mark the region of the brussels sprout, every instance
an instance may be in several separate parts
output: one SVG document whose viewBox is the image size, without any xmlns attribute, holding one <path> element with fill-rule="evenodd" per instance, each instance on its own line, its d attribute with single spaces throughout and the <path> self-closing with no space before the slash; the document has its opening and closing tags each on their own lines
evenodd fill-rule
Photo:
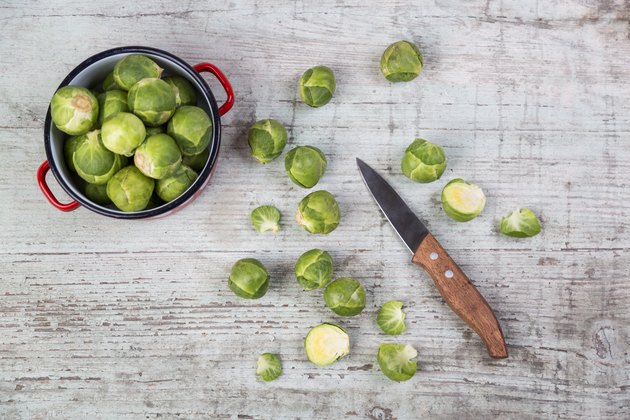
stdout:
<svg viewBox="0 0 630 420">
<path fill-rule="evenodd" d="M 146 134 L 145 127 L 140 119 L 133 114 L 125 112 L 119 112 L 106 120 L 103 124 L 101 134 L 104 146 L 112 152 L 126 156 L 132 156 L 139 145 L 145 140 Z"/>
<path fill-rule="evenodd" d="M 102 126 L 105 120 L 114 115 L 120 112 L 126 112 L 129 110 L 127 102 L 127 92 L 120 90 L 110 90 L 100 94 L 98 97 L 99 105 L 99 114 L 98 123 Z"/>
<path fill-rule="evenodd" d="M 257 365 L 256 374 L 260 376 L 263 380 L 267 382 L 272 381 L 276 379 L 281 375 L 282 371 L 282 367 L 281 362 L 278 356 L 274 354 L 270 353 L 264 353 L 259 356 L 257 361 Z"/>
<path fill-rule="evenodd" d="M 248 299 L 256 299 L 260 298 L 266 294 L 269 284 L 269 275 L 267 270 L 261 262 L 252 258 L 247 258 L 237 261 L 233 266 L 228 281 L 228 286 L 237 296 Z"/>
<path fill-rule="evenodd" d="M 350 277 L 343 277 L 335 280 L 328 285 L 324 292 L 324 299 L 328 307 L 335 313 L 342 316 L 355 316 L 362 312 L 365 306 L 365 290 L 359 281 Z"/>
<path fill-rule="evenodd" d="M 213 132 L 213 126 L 212 121 L 203 109 L 195 106 L 181 106 L 176 111 L 172 118 L 168 123 L 167 130 L 168 134 L 174 138 L 179 146 L 184 156 L 192 156 L 202 153 L 208 146 L 212 140 Z"/>
<path fill-rule="evenodd" d="M 98 99 L 86 88 L 78 86 L 65 86 L 56 91 L 51 101 L 51 113 L 52 121 L 59 130 L 70 135 L 79 135 L 87 133 L 97 122 L 99 111 Z"/>
<path fill-rule="evenodd" d="M 316 185 L 325 171 L 327 166 L 327 162 L 326 158 L 319 148 L 308 146 L 301 146 L 293 149 L 288 152 L 285 157 L 285 168 L 290 178 L 295 184 L 305 188 L 310 188 Z"/>
<path fill-rule="evenodd" d="M 350 341 L 347 332 L 339 326 L 331 323 L 323 323 L 312 328 L 307 335 L 304 342 L 305 351 L 309 360 L 317 365 L 322 366 L 329 365 L 349 354 L 350 350 Z"/>
<path fill-rule="evenodd" d="M 181 164 L 173 174 L 157 181 L 156 190 L 157 195 L 164 201 L 169 202 L 175 199 L 185 192 L 194 182 L 197 178 L 197 173 L 185 165 Z"/>
<path fill-rule="evenodd" d="M 406 82 L 415 79 L 419 74 L 423 66 L 423 58 L 421 53 L 417 46 L 410 42 L 406 41 L 399 41 L 390 45 L 383 53 L 380 63 L 381 71 L 387 80 L 394 82 Z"/>
<path fill-rule="evenodd" d="M 531 237 L 535 236 L 541 232 L 541 226 L 536 216 L 529 208 L 521 208 L 514 211 L 508 215 L 501 218 L 499 225 L 500 232 L 508 236 L 520 238 Z"/>
<path fill-rule="evenodd" d="M 406 330 L 405 319 L 405 314 L 402 309 L 403 303 L 399 301 L 388 301 L 380 307 L 377 317 L 377 323 L 380 328 L 385 334 L 394 335 L 398 335 Z"/>
<path fill-rule="evenodd" d="M 149 137 L 158 134 L 164 133 L 166 132 L 165 127 L 166 126 L 158 126 L 154 127 L 145 127 L 146 135 L 146 137 Z"/>
<path fill-rule="evenodd" d="M 101 87 L 103 91 L 117 90 L 121 90 L 121 88 L 116 82 L 113 75 L 113 71 L 106 76 L 106 77 L 103 82 Z"/>
<path fill-rule="evenodd" d="M 76 172 L 76 168 L 74 166 L 73 157 L 74 153 L 81 143 L 86 140 L 86 135 L 81 135 L 79 136 L 72 136 L 67 138 L 64 144 L 64 154 L 65 162 L 68 168 L 72 171 Z"/>
<path fill-rule="evenodd" d="M 323 287 L 332 279 L 333 271 L 333 262 L 329 253 L 320 249 L 311 249 L 300 256 L 295 265 L 295 271 L 297 280 L 304 290 L 312 290 Z"/>
<path fill-rule="evenodd" d="M 403 174 L 413 181 L 424 183 L 432 182 L 440 178 L 446 167 L 446 158 L 443 150 L 441 146 L 429 142 L 423 139 L 417 138 L 408 146 L 403 157 L 401 166 Z"/>
<path fill-rule="evenodd" d="M 261 233 L 270 232 L 277 232 L 280 228 L 280 214 L 276 207 L 265 205 L 255 208 L 252 212 L 250 218 L 254 229 Z"/>
<path fill-rule="evenodd" d="M 180 165 L 182 160 L 181 153 L 176 143 L 171 137 L 166 134 L 157 134 L 147 138 L 136 150 L 134 156 L 134 162 L 136 166 L 145 175 L 155 179 L 162 179 L 174 173 Z"/>
<path fill-rule="evenodd" d="M 128 103 L 129 109 L 141 119 L 146 124 L 150 126 L 158 126 L 165 123 L 172 117 L 176 107 L 176 99 L 175 94 L 170 85 L 163 80 L 156 78 L 145 78 L 136 83 L 129 89 L 128 98 Z"/>
<path fill-rule="evenodd" d="M 280 155 L 286 145 L 288 137 L 286 129 L 279 121 L 272 119 L 266 119 L 255 122 L 249 129 L 248 134 L 248 143 L 253 157 L 259 162 L 264 164 L 270 162 Z"/>
<path fill-rule="evenodd" d="M 192 84 L 185 78 L 181 76 L 173 76 L 162 79 L 170 85 L 174 92 L 176 97 L 176 104 L 178 107 L 182 105 L 196 105 L 197 102 L 196 91 Z"/>
<path fill-rule="evenodd" d="M 328 191 L 320 190 L 309 194 L 300 201 L 296 215 L 296 222 L 310 233 L 317 234 L 327 234 L 333 231 L 339 224 L 341 215 L 338 205 L 334 197 Z"/>
<path fill-rule="evenodd" d="M 94 130 L 81 136 L 78 146 L 73 154 L 73 164 L 75 169 L 80 177 L 89 183 L 98 184 L 104 184 L 123 166 L 123 157 L 112 152 L 102 145 L 100 130 Z"/>
<path fill-rule="evenodd" d="M 112 177 L 107 184 L 107 194 L 117 208 L 123 211 L 128 212 L 140 211 L 146 208 L 151 198 L 154 189 L 155 183 L 153 179 L 146 176 L 136 167 L 132 165 L 123 168 Z"/>
<path fill-rule="evenodd" d="M 480 214 L 483 210 L 486 202 L 486 198 L 481 188 L 475 184 L 466 182 L 462 179 L 458 178 L 452 180 L 446 184 L 442 191 L 441 196 L 442 205 L 444 210 L 448 216 L 457 221 L 462 222 L 470 221 Z"/>
<path fill-rule="evenodd" d="M 111 199 L 107 195 L 107 184 L 87 184 L 85 187 L 85 194 L 88 199 L 97 204 L 102 205 L 107 205 L 111 203 Z"/>
<path fill-rule="evenodd" d="M 145 56 L 137 54 L 131 54 L 118 61 L 114 68 L 113 75 L 114 81 L 121 89 L 128 90 L 139 81 L 146 78 L 158 78 L 161 76 L 163 69 L 158 66 L 153 60 Z"/>
<path fill-rule="evenodd" d="M 303 102 L 312 107 L 320 107 L 325 105 L 331 100 L 336 88 L 336 81 L 332 70 L 325 66 L 315 66 L 304 72 L 300 79 L 300 94 Z"/>
<path fill-rule="evenodd" d="M 182 163 L 188 166 L 197 172 L 201 172 L 205 166 L 208 161 L 210 152 L 209 148 L 205 148 L 201 153 L 195 155 L 189 156 L 183 156 Z"/>
<path fill-rule="evenodd" d="M 378 352 L 377 358 L 380 369 L 389 379 L 396 381 L 406 381 L 410 379 L 415 375 L 417 368 L 417 362 L 410 359 L 417 357 L 417 352 L 411 345 L 393 344 L 386 343 L 380 345 Z"/>
</svg>

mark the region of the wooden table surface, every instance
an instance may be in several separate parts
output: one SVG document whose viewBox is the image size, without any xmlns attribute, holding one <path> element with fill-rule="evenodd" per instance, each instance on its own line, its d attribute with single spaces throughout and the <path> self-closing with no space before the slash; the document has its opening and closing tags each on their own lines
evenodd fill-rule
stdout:
<svg viewBox="0 0 630 420">
<path fill-rule="evenodd" d="M 227 2 L 159 1 L 4 1 L 0 1 L 0 376 L 0 417 L 5 418 L 421 418 L 630 418 L 630 197 L 630 4 L 625 0 L 582 1 L 455 0 L 379 2 L 234 0 Z M 170 51 L 192 64 L 207 60 L 222 68 L 234 86 L 237 104 L 222 120 L 223 134 L 219 166 L 208 188 L 191 206 L 173 216 L 153 221 L 118 221 L 81 209 L 65 215 L 47 203 L 35 183 L 35 171 L 44 159 L 43 124 L 49 101 L 60 81 L 82 60 L 100 51 L 122 45 L 146 45 Z M 510 358 L 491 360 L 477 336 L 445 305 L 427 274 L 410 263 L 410 254 L 378 211 L 359 178 L 354 161 L 357 155 L 381 171 L 418 213 L 494 307 L 505 332 Z M 329 169 L 318 186 L 337 196 L 343 214 L 341 226 L 329 236 L 309 236 L 292 221 L 296 206 L 305 193 L 286 177 L 281 158 L 263 167 L 250 158 L 245 133 L 252 121 L 270 117 L 281 120 L 290 132 L 289 146 L 315 144 L 329 157 Z M 292 272 L 296 257 L 311 247 L 325 248 L 334 256 L 336 276 L 356 276 L 367 288 L 367 307 L 359 317 L 341 319 L 325 308 L 321 292 L 301 292 Z M 310 327 L 324 321 L 338 322 L 350 331 L 351 355 L 330 367 L 318 367 L 307 361 L 301 342 Z M 418 136 L 444 145 L 449 165 L 442 179 L 432 184 L 413 184 L 400 173 L 403 149 Z M 482 185 L 488 199 L 484 214 L 468 224 L 449 220 L 439 206 L 439 191 L 454 176 Z M 378 63 L 385 46 L 401 38 L 415 41 L 424 53 L 425 69 L 412 83 L 390 84 L 381 76 Z M 241 300 L 228 291 L 226 278 L 233 261 L 254 256 L 268 266 L 272 277 L 269 293 L 258 301 Z M 375 360 L 378 344 L 395 340 L 418 348 L 419 373 L 407 383 L 393 383 L 382 375 Z M 319 63 L 332 67 L 339 87 L 330 105 L 311 110 L 298 99 L 297 80 L 304 70 Z M 528 206 L 541 216 L 544 232 L 533 239 L 517 240 L 499 235 L 496 228 L 499 217 L 519 206 Z M 393 339 L 380 334 L 374 319 L 380 304 L 393 298 L 405 301 L 409 331 Z M 277 206 L 283 214 L 283 230 L 274 236 L 257 234 L 248 222 L 250 210 L 263 203 Z M 255 360 L 264 351 L 280 353 L 285 373 L 273 383 L 264 383 L 255 376 Z M 209 76 L 209 82 L 223 101 L 219 85 Z"/>
</svg>

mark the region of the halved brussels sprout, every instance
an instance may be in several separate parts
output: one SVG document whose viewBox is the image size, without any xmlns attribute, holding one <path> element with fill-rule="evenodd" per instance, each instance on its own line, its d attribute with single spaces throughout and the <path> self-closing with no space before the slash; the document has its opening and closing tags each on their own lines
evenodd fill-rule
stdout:
<svg viewBox="0 0 630 420">
<path fill-rule="evenodd" d="M 251 126 L 248 131 L 248 142 L 252 156 L 259 162 L 264 164 L 270 162 L 279 156 L 286 145 L 288 137 L 287 132 L 283 124 L 276 120 L 272 119 L 259 120 Z"/>
<path fill-rule="evenodd" d="M 295 272 L 297 280 L 304 290 L 312 290 L 324 287 L 332 279 L 333 271 L 333 261 L 329 253 L 320 249 L 311 249 L 300 256 L 295 265 Z"/>
<path fill-rule="evenodd" d="M 310 233 L 317 234 L 327 234 L 333 231 L 339 224 L 341 215 L 338 205 L 334 197 L 328 191 L 320 190 L 309 194 L 301 200 L 298 206 L 298 210 L 296 214 L 296 219 L 297 223 Z"/>
<path fill-rule="evenodd" d="M 270 232 L 277 232 L 280 228 L 280 212 L 273 206 L 264 205 L 258 207 L 253 210 L 250 216 L 250 219 L 255 230 L 261 233 Z"/>
<path fill-rule="evenodd" d="M 417 138 L 408 146 L 403 157 L 401 166 L 403 174 L 413 181 L 424 183 L 432 182 L 440 178 L 446 167 L 446 158 L 442 147 L 436 144 L 427 141 L 423 139 Z"/>
<path fill-rule="evenodd" d="M 333 72 L 329 67 L 323 66 L 315 66 L 304 72 L 300 79 L 300 94 L 303 102 L 312 107 L 320 107 L 326 105 L 332 98 L 336 89 L 336 80 Z"/>
<path fill-rule="evenodd" d="M 72 171 L 76 172 L 74 165 L 73 159 L 73 155 L 76 150 L 82 142 L 86 140 L 86 135 L 81 135 L 79 136 L 72 136 L 67 138 L 64 144 L 64 154 L 65 162 L 68 168 Z"/>
<path fill-rule="evenodd" d="M 118 209 L 127 212 L 131 212 L 140 211 L 146 208 L 151 198 L 155 184 L 154 180 L 142 174 L 137 167 L 131 165 L 123 168 L 112 177 L 107 184 L 107 195 Z"/>
<path fill-rule="evenodd" d="M 121 90 L 122 89 L 116 82 L 113 75 L 113 71 L 106 76 L 106 77 L 103 82 L 101 87 L 103 91 L 117 90 Z"/>
<path fill-rule="evenodd" d="M 278 356 L 274 354 L 270 353 L 264 353 L 259 356 L 257 361 L 257 365 L 256 374 L 262 378 L 266 382 L 272 381 L 276 379 L 281 375 L 282 371 L 282 367 L 281 362 Z"/>
<path fill-rule="evenodd" d="M 237 296 L 248 299 L 256 299 L 260 298 L 266 294 L 269 284 L 269 275 L 267 270 L 261 262 L 252 258 L 247 258 L 237 261 L 233 266 L 228 281 L 228 286 Z"/>
<path fill-rule="evenodd" d="M 521 208 L 514 211 L 508 215 L 501 218 L 499 225 L 500 232 L 508 236 L 520 238 L 531 237 L 535 236 L 541 232 L 541 226 L 535 214 L 529 208 Z"/>
<path fill-rule="evenodd" d="M 176 171 L 171 175 L 157 181 L 156 192 L 159 197 L 166 202 L 169 202 L 175 199 L 185 192 L 194 182 L 197 178 L 197 173 L 188 167 L 182 164 L 180 164 Z"/>
<path fill-rule="evenodd" d="M 111 199 L 107 196 L 107 184 L 90 184 L 88 183 L 85 187 L 85 193 L 86 197 L 96 204 L 103 205 L 107 205 L 111 203 Z"/>
<path fill-rule="evenodd" d="M 441 199 L 443 208 L 446 214 L 453 219 L 460 222 L 464 222 L 472 220 L 482 212 L 485 206 L 486 198 L 481 188 L 475 184 L 466 182 L 462 179 L 458 178 L 452 180 L 446 184 L 441 193 Z"/>
<path fill-rule="evenodd" d="M 197 102 L 196 91 L 192 84 L 185 78 L 181 76 L 172 76 L 162 79 L 170 85 L 174 92 L 176 97 L 176 103 L 178 107 L 182 105 L 196 105 Z"/>
<path fill-rule="evenodd" d="M 327 306 L 335 313 L 342 316 L 355 316 L 362 312 L 365 306 L 365 289 L 358 280 L 350 277 L 343 277 L 335 280 L 326 287 L 324 294 L 324 299 Z"/>
<path fill-rule="evenodd" d="M 98 123 L 102 126 L 105 120 L 114 115 L 120 112 L 126 112 L 129 110 L 127 102 L 127 92 L 120 90 L 110 90 L 100 94 L 97 98 L 99 102 L 99 114 Z"/>
<path fill-rule="evenodd" d="M 81 136 L 82 138 L 78 140 L 79 144 L 73 154 L 73 164 L 75 169 L 80 177 L 89 183 L 96 184 L 104 184 L 123 166 L 123 157 L 112 152 L 103 146 L 100 130 L 93 130 Z"/>
<path fill-rule="evenodd" d="M 176 143 L 171 137 L 166 134 L 157 134 L 147 138 L 136 150 L 134 156 L 134 162 L 136 166 L 145 175 L 155 179 L 161 179 L 169 176 L 173 174 L 181 164 L 182 158 L 181 153 Z"/>
<path fill-rule="evenodd" d="M 150 127 L 145 127 L 146 135 L 147 138 L 154 135 L 159 134 L 165 133 L 166 131 L 165 127 L 163 124 L 162 126 Z"/>
<path fill-rule="evenodd" d="M 406 330 L 405 319 L 405 314 L 402 309 L 403 303 L 399 301 L 388 301 L 381 307 L 377 315 L 377 323 L 380 328 L 385 334 L 394 335 L 398 335 Z"/>
<path fill-rule="evenodd" d="M 101 134 L 104 146 L 112 152 L 126 156 L 132 156 L 139 145 L 145 140 L 146 134 L 145 126 L 139 118 L 133 114 L 125 112 L 119 112 L 106 120 L 103 124 L 101 130 Z"/>
<path fill-rule="evenodd" d="M 156 78 L 146 78 L 139 81 L 129 89 L 128 98 L 128 105 L 130 110 L 136 115 L 146 124 L 150 126 L 158 126 L 167 122 L 174 114 L 176 107 L 176 99 L 175 94 L 170 85 L 163 80 Z"/>
<path fill-rule="evenodd" d="M 52 121 L 59 130 L 70 135 L 79 135 L 87 133 L 97 122 L 99 111 L 99 106 L 97 98 L 88 89 L 78 86 L 65 86 L 56 91 L 51 101 L 51 113 Z"/>
<path fill-rule="evenodd" d="M 417 370 L 417 362 L 410 359 L 417 357 L 417 352 L 411 345 L 394 344 L 386 343 L 380 345 L 378 352 L 377 358 L 380 369 L 389 379 L 396 381 L 406 381 L 412 378 L 415 374 Z"/>
<path fill-rule="evenodd" d="M 188 166 L 192 169 L 198 173 L 202 171 L 208 161 L 210 152 L 209 148 L 205 148 L 201 153 L 195 155 L 189 156 L 183 156 L 182 163 Z"/>
<path fill-rule="evenodd" d="M 297 185 L 306 188 L 310 188 L 316 185 L 326 169 L 327 165 L 327 161 L 325 155 L 318 148 L 310 146 L 299 146 L 289 151 L 285 157 L 285 168 L 291 180 Z"/>
<path fill-rule="evenodd" d="M 176 111 L 172 118 L 168 123 L 167 130 L 168 134 L 174 138 L 179 146 L 184 156 L 192 156 L 202 153 L 209 145 L 212 139 L 213 133 L 213 126 L 212 121 L 206 112 L 201 108 L 194 106 L 181 106 Z"/>
<path fill-rule="evenodd" d="M 305 351 L 309 360 L 317 365 L 322 366 L 329 365 L 349 354 L 350 350 L 350 341 L 346 330 L 337 325 L 330 323 L 324 323 L 312 328 L 307 335 L 304 342 Z"/>
<path fill-rule="evenodd" d="M 388 81 L 395 82 L 406 82 L 415 79 L 419 74 L 423 66 L 423 58 L 421 53 L 416 45 L 408 41 L 403 40 L 391 44 L 383 53 L 380 63 L 381 71 Z"/>
<path fill-rule="evenodd" d="M 162 73 L 163 69 L 158 66 L 153 60 L 145 56 L 137 54 L 131 54 L 118 61 L 114 67 L 113 76 L 115 82 L 121 89 L 130 90 L 132 86 L 141 80 L 147 78 L 159 78 Z"/>
</svg>

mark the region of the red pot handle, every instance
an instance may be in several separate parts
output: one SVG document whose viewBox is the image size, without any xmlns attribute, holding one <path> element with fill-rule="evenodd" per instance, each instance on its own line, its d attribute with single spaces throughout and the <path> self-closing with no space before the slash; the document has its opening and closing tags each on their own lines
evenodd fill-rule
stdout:
<svg viewBox="0 0 630 420">
<path fill-rule="evenodd" d="M 226 92 L 227 98 L 225 102 L 219 109 L 219 115 L 222 116 L 230 110 L 234 104 L 234 95 L 232 87 L 226 76 L 214 65 L 210 63 L 204 62 L 198 64 L 192 67 L 199 73 L 204 72 L 209 72 L 213 74 L 219 81 Z"/>
<path fill-rule="evenodd" d="M 59 210 L 66 212 L 72 211 L 78 208 L 80 205 L 77 201 L 73 201 L 69 203 L 65 204 L 59 202 L 52 192 L 48 186 L 46 182 L 46 175 L 50 169 L 48 161 L 44 161 L 42 165 L 38 168 L 37 176 L 38 184 L 44 195 L 53 206 Z"/>
</svg>

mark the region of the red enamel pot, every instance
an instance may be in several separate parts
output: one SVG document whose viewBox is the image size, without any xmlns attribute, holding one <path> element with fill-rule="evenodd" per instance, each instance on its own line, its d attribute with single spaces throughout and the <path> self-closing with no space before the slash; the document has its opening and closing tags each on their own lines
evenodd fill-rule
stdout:
<svg viewBox="0 0 630 420">
<path fill-rule="evenodd" d="M 105 216 L 123 219 L 141 219 L 163 217 L 181 209 L 194 200 L 207 185 L 216 167 L 221 138 L 221 117 L 231 109 L 234 103 L 234 96 L 232 88 L 227 78 L 217 67 L 209 63 L 200 63 L 192 67 L 177 56 L 158 49 L 147 47 L 130 46 L 117 48 L 102 52 L 87 59 L 70 72 L 59 86 L 76 85 L 91 88 L 98 87 L 120 59 L 129 54 L 142 54 L 151 58 L 164 70 L 164 74 L 184 76 L 197 89 L 198 105 L 207 112 L 213 123 L 213 133 L 208 160 L 194 183 L 181 195 L 175 200 L 150 209 L 136 212 L 123 212 L 112 206 L 103 206 L 91 201 L 83 194 L 80 183 L 65 163 L 63 149 L 67 135 L 59 130 L 52 123 L 50 106 L 45 119 L 44 140 L 47 159 L 40 167 L 37 174 L 38 183 L 44 195 L 55 208 L 65 212 L 72 211 L 82 206 L 94 212 Z M 219 107 L 211 90 L 207 83 L 201 76 L 202 71 L 212 73 L 218 80 L 227 94 L 226 102 Z M 46 176 L 50 170 L 63 190 L 75 201 L 63 203 L 56 198 L 48 186 Z"/>
</svg>

